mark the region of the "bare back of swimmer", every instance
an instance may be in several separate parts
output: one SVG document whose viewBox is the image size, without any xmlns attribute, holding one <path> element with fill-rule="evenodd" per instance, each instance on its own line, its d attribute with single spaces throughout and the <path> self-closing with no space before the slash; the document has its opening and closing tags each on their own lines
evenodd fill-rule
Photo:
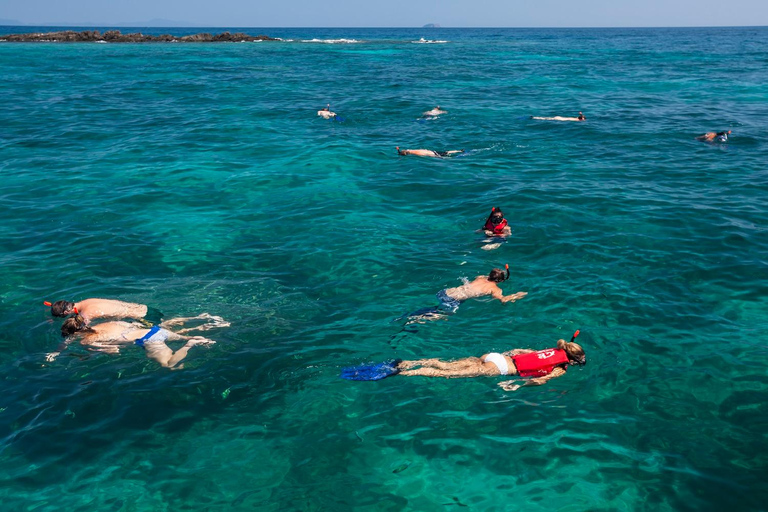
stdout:
<svg viewBox="0 0 768 512">
<path fill-rule="evenodd" d="M 466 150 L 452 150 L 440 152 L 432 150 L 426 149 L 408 149 L 402 150 L 398 147 L 395 148 L 400 156 L 405 156 L 410 155 L 428 157 L 437 158 L 441 158 L 457 154 L 464 153 Z"/>
<path fill-rule="evenodd" d="M 586 121 L 586 118 L 581 111 L 579 114 L 577 117 L 569 117 L 557 116 L 549 117 L 531 116 L 531 119 L 536 120 L 559 121 L 566 121 L 575 122 Z"/>
</svg>

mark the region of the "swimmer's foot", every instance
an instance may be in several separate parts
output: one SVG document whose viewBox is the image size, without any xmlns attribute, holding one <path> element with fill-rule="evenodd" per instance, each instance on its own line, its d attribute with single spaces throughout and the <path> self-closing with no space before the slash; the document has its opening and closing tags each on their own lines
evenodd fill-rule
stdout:
<svg viewBox="0 0 768 512">
<path fill-rule="evenodd" d="M 500 247 L 501 245 L 501 243 L 492 243 L 490 244 L 486 244 L 481 247 L 482 249 L 487 251 L 496 249 Z"/>
<path fill-rule="evenodd" d="M 190 347 L 195 346 L 211 345 L 216 343 L 216 341 L 199 336 L 195 336 L 188 340 L 186 345 Z"/>
</svg>

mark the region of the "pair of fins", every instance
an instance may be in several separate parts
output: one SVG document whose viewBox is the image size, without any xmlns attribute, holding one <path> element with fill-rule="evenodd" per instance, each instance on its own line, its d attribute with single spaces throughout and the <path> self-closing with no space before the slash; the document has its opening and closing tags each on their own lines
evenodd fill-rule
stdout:
<svg viewBox="0 0 768 512">
<path fill-rule="evenodd" d="M 343 368 L 340 376 L 342 379 L 358 381 L 377 381 L 396 374 L 401 371 L 396 367 L 402 362 L 402 359 L 395 359 L 376 364 L 363 365 L 352 367 Z"/>
</svg>

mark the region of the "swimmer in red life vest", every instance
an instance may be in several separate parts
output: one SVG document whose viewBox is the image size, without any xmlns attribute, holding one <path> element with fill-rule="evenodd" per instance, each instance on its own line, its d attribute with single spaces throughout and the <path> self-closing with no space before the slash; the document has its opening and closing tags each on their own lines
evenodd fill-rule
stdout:
<svg viewBox="0 0 768 512">
<path fill-rule="evenodd" d="M 493 207 L 491 212 L 482 229 L 477 231 L 483 231 L 488 237 L 505 238 L 511 234 L 511 229 L 508 224 L 501 209 L 497 207 Z M 493 239 L 487 239 L 482 248 L 484 250 L 490 250 L 498 248 L 501 244 Z"/>
<path fill-rule="evenodd" d="M 586 365 L 586 358 L 583 348 L 573 341 L 579 333 L 577 330 L 569 342 L 559 339 L 556 347 L 543 350 L 516 349 L 501 353 L 490 353 L 479 357 L 472 357 L 451 361 L 443 361 L 436 359 L 429 359 L 406 361 L 398 361 L 392 365 L 394 375 L 455 378 L 504 375 L 530 379 L 521 384 L 514 384 L 514 380 L 500 382 L 499 386 L 508 391 L 514 391 L 525 385 L 541 385 L 552 379 L 565 375 L 568 365 Z"/>
</svg>

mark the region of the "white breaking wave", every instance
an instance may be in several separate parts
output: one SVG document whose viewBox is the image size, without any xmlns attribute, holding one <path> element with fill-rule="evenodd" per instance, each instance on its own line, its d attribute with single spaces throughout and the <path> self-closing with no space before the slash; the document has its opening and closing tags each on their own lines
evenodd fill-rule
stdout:
<svg viewBox="0 0 768 512">
<path fill-rule="evenodd" d="M 417 41 L 411 41 L 412 43 L 417 44 L 442 44 L 449 43 L 449 41 L 443 40 L 427 40 L 422 37 Z"/>
<path fill-rule="evenodd" d="M 309 43 L 314 43 L 337 44 L 345 44 L 360 43 L 360 41 L 353 39 L 347 39 L 343 38 L 339 39 L 315 39 L 308 40 L 302 40 L 302 42 Z"/>
</svg>

